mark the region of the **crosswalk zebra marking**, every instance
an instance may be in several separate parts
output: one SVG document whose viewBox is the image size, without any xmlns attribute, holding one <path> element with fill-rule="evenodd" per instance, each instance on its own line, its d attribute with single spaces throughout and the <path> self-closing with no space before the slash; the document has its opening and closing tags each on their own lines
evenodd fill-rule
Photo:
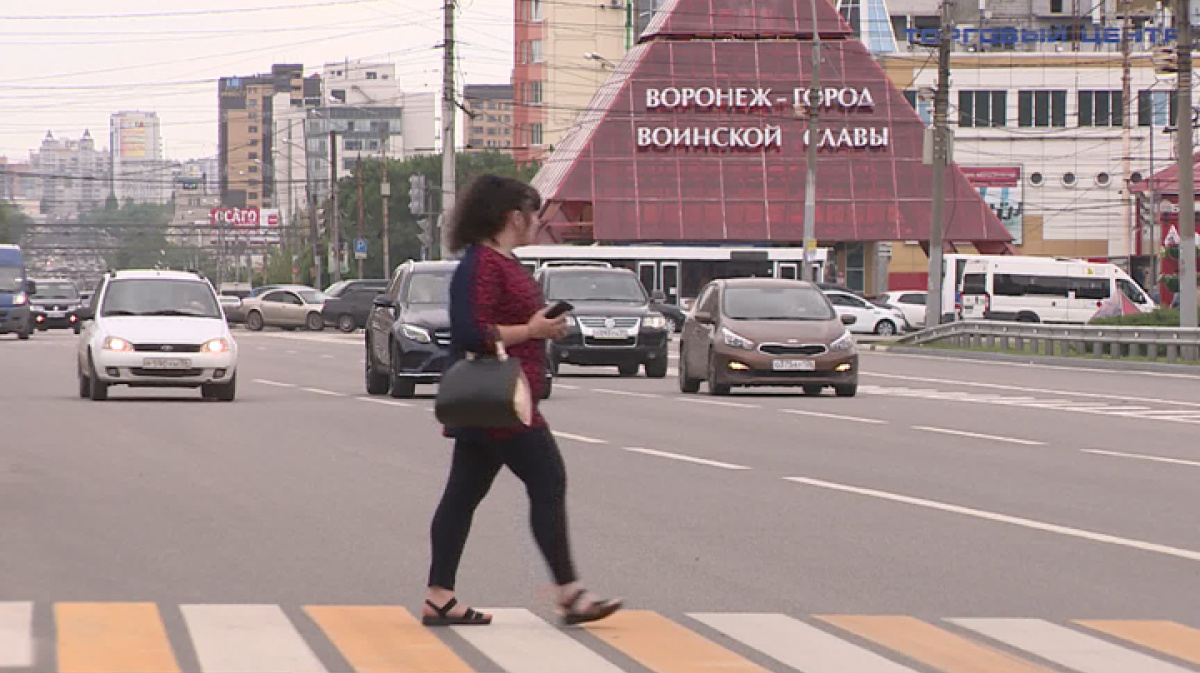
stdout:
<svg viewBox="0 0 1200 673">
<path fill-rule="evenodd" d="M 176 673 L 180 670 L 171 646 L 157 606 L 152 603 L 59 603 L 55 612 L 58 637 L 57 657 L 61 673 Z"/>
<path fill-rule="evenodd" d="M 452 627 L 456 633 L 505 671 L 516 673 L 624 673 L 621 669 L 584 645 L 525 609 L 484 609 L 479 610 L 493 615 L 494 622 L 488 626 L 460 626 Z"/>
<path fill-rule="evenodd" d="M 950 622 L 1016 648 L 1082 673 L 1188 673 L 1184 668 L 1067 628 L 1039 619 L 951 619 Z"/>
<path fill-rule="evenodd" d="M 802 673 L 915 673 L 912 669 L 890 661 L 879 655 L 791 617 L 780 614 L 744 614 L 690 613 L 688 616 Z"/>
<path fill-rule="evenodd" d="M 1144 620 L 1078 620 L 1078 624 L 1085 627 L 1143 647 L 1163 653 L 1180 660 L 1200 666 L 1200 630 L 1170 621 Z"/>
<path fill-rule="evenodd" d="M 629 610 L 620 612 L 605 620 L 585 626 L 589 632 L 643 666 L 657 673 L 704 673 L 710 671 L 722 673 L 770 673 L 766 669 L 676 623 L 652 611 Z"/>
<path fill-rule="evenodd" d="M 32 668 L 34 659 L 32 630 L 33 606 L 32 602 L 2 602 L 0 606 L 0 668 Z"/>
<path fill-rule="evenodd" d="M 183 605 L 181 609 L 203 673 L 326 673 L 326 670 L 280 607 L 275 605 Z"/>
<path fill-rule="evenodd" d="M 472 673 L 472 669 L 451 649 L 404 608 L 393 606 L 309 606 L 304 609 L 357 673 Z"/>
</svg>

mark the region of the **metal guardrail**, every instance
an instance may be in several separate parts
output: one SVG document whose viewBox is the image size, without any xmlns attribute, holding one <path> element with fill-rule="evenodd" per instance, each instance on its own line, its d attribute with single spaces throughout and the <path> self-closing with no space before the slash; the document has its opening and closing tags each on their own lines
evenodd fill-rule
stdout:
<svg viewBox="0 0 1200 673">
<path fill-rule="evenodd" d="M 1111 327 L 1066 325 L 1062 326 L 1028 323 L 989 321 L 963 321 L 948 323 L 908 335 L 898 340 L 897 345 L 919 345 L 942 343 L 955 347 L 1053 356 L 1057 355 L 1119 359 L 1138 359 L 1171 363 L 1186 362 L 1200 362 L 1200 329 L 1159 327 Z"/>
</svg>

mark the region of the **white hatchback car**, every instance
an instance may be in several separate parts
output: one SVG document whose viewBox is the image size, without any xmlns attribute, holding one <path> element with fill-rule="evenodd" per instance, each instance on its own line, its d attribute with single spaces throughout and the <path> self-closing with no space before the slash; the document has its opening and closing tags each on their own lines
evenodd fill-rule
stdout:
<svg viewBox="0 0 1200 673">
<path fill-rule="evenodd" d="M 178 271 L 111 271 L 101 282 L 89 307 L 83 310 L 84 328 L 78 348 L 77 363 L 80 397 L 100 401 L 107 399 L 110 386 L 200 388 L 204 399 L 234 401 L 236 394 L 237 346 L 230 333 L 218 298 L 211 284 L 198 274 Z"/>
</svg>

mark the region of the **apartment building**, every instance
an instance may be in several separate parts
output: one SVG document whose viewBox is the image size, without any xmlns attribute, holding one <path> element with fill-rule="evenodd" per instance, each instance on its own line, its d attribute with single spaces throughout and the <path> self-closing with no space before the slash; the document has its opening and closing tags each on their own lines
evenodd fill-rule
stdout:
<svg viewBox="0 0 1200 673">
<path fill-rule="evenodd" d="M 464 89 L 463 98 L 465 111 L 463 117 L 465 148 L 467 152 L 499 151 L 511 154 L 513 135 L 513 87 L 509 85 L 467 85 Z"/>
</svg>

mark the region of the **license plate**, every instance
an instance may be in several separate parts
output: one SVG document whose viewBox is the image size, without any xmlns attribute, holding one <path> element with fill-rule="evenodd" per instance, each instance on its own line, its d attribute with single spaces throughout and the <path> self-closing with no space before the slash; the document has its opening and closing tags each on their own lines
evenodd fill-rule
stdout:
<svg viewBox="0 0 1200 673">
<path fill-rule="evenodd" d="M 780 371 L 811 371 L 815 370 L 815 362 L 811 360 L 774 360 L 772 363 L 773 370 Z"/>
<path fill-rule="evenodd" d="M 50 311 L 48 315 L 52 318 L 60 318 L 65 317 L 65 312 L 61 311 Z"/>
<path fill-rule="evenodd" d="M 598 329 L 593 331 L 592 337 L 598 339 L 624 339 L 628 337 L 627 331 L 616 329 Z"/>
<path fill-rule="evenodd" d="M 143 368 L 148 369 L 164 370 L 187 369 L 191 369 L 191 362 L 189 359 L 175 358 L 146 358 L 143 362 Z"/>
</svg>

